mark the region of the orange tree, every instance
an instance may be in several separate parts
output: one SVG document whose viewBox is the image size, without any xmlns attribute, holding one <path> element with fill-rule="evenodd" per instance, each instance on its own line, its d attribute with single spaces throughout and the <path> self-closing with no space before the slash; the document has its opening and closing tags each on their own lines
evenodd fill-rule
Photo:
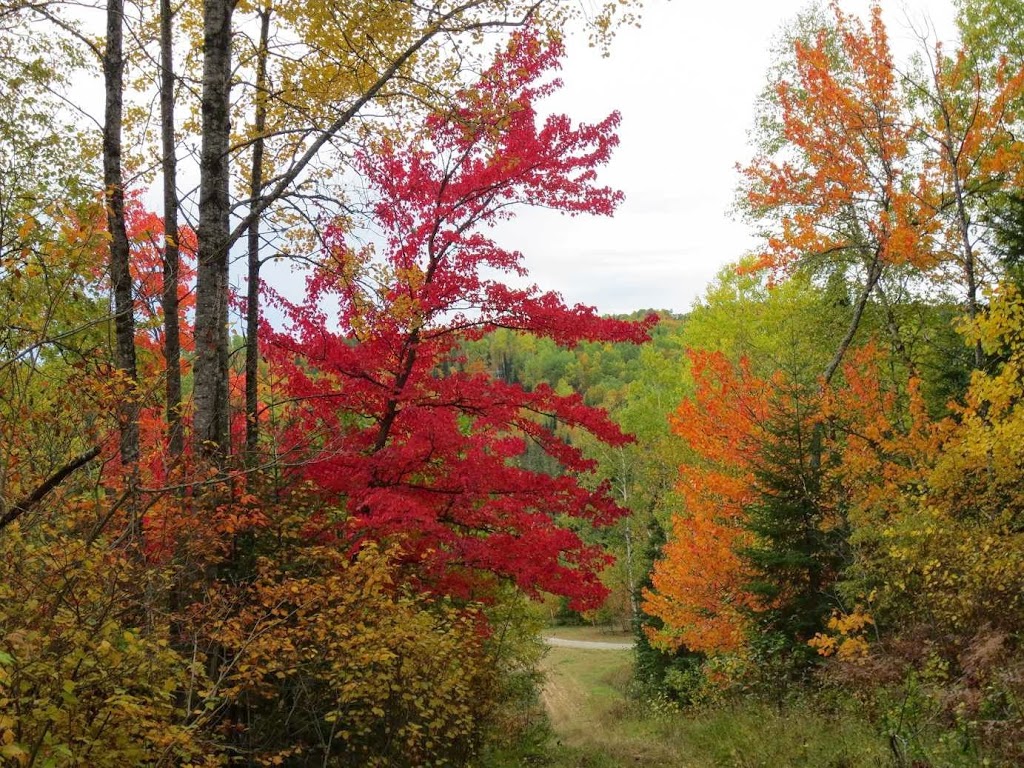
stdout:
<svg viewBox="0 0 1024 768">
<path fill-rule="evenodd" d="M 857 286 L 846 331 L 823 375 L 830 381 L 855 337 L 871 298 L 884 275 L 904 267 L 925 268 L 933 264 L 932 234 L 936 225 L 920 201 L 917 185 L 920 172 L 912 143 L 916 128 L 909 116 L 878 5 L 872 7 L 869 26 L 832 4 L 834 25 L 816 31 L 811 38 L 794 40 L 792 69 L 778 81 L 774 95 L 774 134 L 742 172 L 741 200 L 751 218 L 762 226 L 766 244 L 753 268 L 770 270 L 777 278 L 800 266 L 818 272 L 852 278 Z"/>
<path fill-rule="evenodd" d="M 746 587 L 751 575 L 738 550 L 751 542 L 745 527 L 745 509 L 755 498 L 754 465 L 759 446 L 758 431 L 766 416 L 766 383 L 752 375 L 745 363 L 735 368 L 721 353 L 690 352 L 696 389 L 693 399 L 684 401 L 673 418 L 673 429 L 692 450 L 692 457 L 681 469 L 682 477 L 677 489 L 683 500 L 684 511 L 672 517 L 671 536 L 653 570 L 652 588 L 644 594 L 644 611 L 664 623 L 662 629 L 648 631 L 655 645 L 665 648 L 684 648 L 709 654 L 738 651 L 744 644 L 748 610 L 757 604 L 757 599 Z"/>
</svg>

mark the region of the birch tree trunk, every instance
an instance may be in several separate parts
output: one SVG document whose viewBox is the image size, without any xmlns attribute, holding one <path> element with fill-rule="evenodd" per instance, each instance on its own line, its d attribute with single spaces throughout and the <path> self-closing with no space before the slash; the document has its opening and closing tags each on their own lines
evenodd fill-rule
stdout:
<svg viewBox="0 0 1024 768">
<path fill-rule="evenodd" d="M 198 455 L 222 457 L 229 452 L 228 368 L 228 290 L 230 217 L 229 170 L 231 43 L 232 0 L 204 0 L 204 57 L 202 81 L 200 185 L 195 331 L 196 355 L 194 370 L 194 439 Z"/>
<path fill-rule="evenodd" d="M 107 34 L 103 60 L 105 95 L 105 109 L 103 131 L 103 167 L 107 224 L 110 242 L 110 274 L 113 291 L 116 365 L 131 386 L 120 407 L 119 417 L 121 462 L 127 466 L 137 462 L 139 453 L 138 404 L 135 386 L 137 381 L 133 292 L 129 263 L 130 255 L 125 223 L 124 194 L 122 172 L 122 137 L 124 64 L 123 51 L 123 0 L 107 0 Z"/>
<path fill-rule="evenodd" d="M 180 255 L 179 246 L 174 119 L 175 98 L 174 90 L 173 37 L 171 0 L 160 0 L 160 103 L 165 243 L 164 252 L 162 295 L 161 301 L 164 318 L 164 351 L 166 366 L 165 397 L 169 447 L 171 456 L 178 456 L 183 452 L 184 440 L 181 419 L 181 388 L 179 306 L 178 296 Z"/>
</svg>

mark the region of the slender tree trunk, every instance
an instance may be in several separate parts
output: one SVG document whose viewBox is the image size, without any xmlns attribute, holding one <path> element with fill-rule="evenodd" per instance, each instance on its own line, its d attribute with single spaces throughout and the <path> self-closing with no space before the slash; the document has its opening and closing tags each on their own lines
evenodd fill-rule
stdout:
<svg viewBox="0 0 1024 768">
<path fill-rule="evenodd" d="M 823 373 L 824 384 L 828 385 L 838 369 L 858 329 L 869 298 L 881 276 L 884 266 L 881 257 L 881 250 L 877 249 L 869 266 L 865 285 L 854 308 L 854 314 L 835 354 Z"/>
<path fill-rule="evenodd" d="M 950 154 L 951 171 L 957 210 L 958 226 L 958 233 L 960 237 L 967 289 L 967 308 L 969 317 L 973 321 L 978 313 L 976 262 L 970 238 L 970 225 L 964 197 L 964 192 L 955 163 L 957 159 L 949 144 Z M 979 339 L 974 345 L 974 367 L 979 370 L 983 368 L 985 362 L 984 351 Z M 951 133 L 947 133 L 947 141 L 952 141 Z"/>
<path fill-rule="evenodd" d="M 256 99 L 254 128 L 255 132 L 250 179 L 250 209 L 251 219 L 247 234 L 247 256 L 248 274 L 246 314 L 245 402 L 246 424 L 246 453 L 250 460 L 256 455 L 259 436 L 258 413 L 258 383 L 259 349 L 258 340 L 260 273 L 260 218 L 258 214 L 259 199 L 263 182 L 264 135 L 266 124 L 267 63 L 271 9 L 269 5 L 261 12 L 261 26 L 256 79 Z"/>
<path fill-rule="evenodd" d="M 116 348 L 115 353 L 117 366 L 131 387 L 120 407 L 120 458 L 126 466 L 138 461 L 139 447 L 136 356 L 134 342 L 135 333 L 132 283 L 129 266 L 130 252 L 126 233 L 121 153 L 122 149 L 123 90 L 124 69 L 123 48 L 123 0 L 109 0 L 107 6 L 107 29 L 103 65 L 105 88 L 105 113 L 103 131 L 103 163 L 107 224 L 110 241 L 110 273 L 113 291 Z"/>
<path fill-rule="evenodd" d="M 887 329 L 889 333 L 894 350 L 907 369 L 910 375 L 916 377 L 918 373 L 917 368 L 900 334 L 900 327 L 895 315 L 892 304 L 888 300 L 886 294 L 881 285 L 877 285 L 877 293 L 885 313 Z"/>
<path fill-rule="evenodd" d="M 872 260 L 869 265 L 865 285 L 854 307 L 854 312 L 845 334 L 832 359 L 826 367 L 822 377 L 822 388 L 827 388 L 842 362 L 857 332 L 869 299 L 880 279 L 884 268 L 884 264 L 881 257 L 881 246 L 875 250 Z M 824 423 L 818 422 L 814 425 L 811 436 L 809 464 L 813 472 L 817 473 L 821 466 L 824 447 Z"/>
<path fill-rule="evenodd" d="M 202 135 L 200 164 L 199 245 L 197 277 L 195 326 L 196 356 L 194 371 L 194 438 L 199 455 L 222 457 L 229 452 L 228 353 L 228 292 L 230 215 L 229 174 L 231 41 L 232 0 L 204 0 L 204 55 L 202 91 Z"/>
<path fill-rule="evenodd" d="M 629 469 L 623 449 L 619 448 L 616 453 L 619 461 L 620 491 L 622 506 L 629 511 L 624 524 L 624 536 L 627 585 L 631 615 L 631 626 L 636 627 L 641 618 L 639 600 L 639 591 L 636 583 L 631 523 L 633 512 L 629 507 Z"/>
<path fill-rule="evenodd" d="M 169 449 L 172 456 L 179 456 L 185 447 L 181 419 L 181 399 L 182 385 L 180 359 L 179 305 L 178 298 L 180 256 L 179 251 L 178 210 L 174 124 L 174 109 L 175 105 L 172 24 L 173 18 L 170 0 L 160 0 L 160 33 L 161 67 L 160 97 L 165 243 L 164 252 L 162 295 L 161 301 L 164 318 L 164 351 L 166 366 L 165 394 Z"/>
<path fill-rule="evenodd" d="M 967 294 L 967 312 L 972 321 L 976 318 L 978 311 L 978 288 L 975 257 L 970 237 L 970 219 L 966 206 L 966 194 L 960 177 L 959 164 L 963 143 L 955 140 L 953 128 L 954 121 L 950 113 L 950 101 L 942 84 L 938 69 L 933 73 L 936 97 L 943 123 L 943 136 L 938 142 L 949 166 L 950 181 L 952 185 L 957 219 L 957 230 L 965 274 Z M 983 349 L 980 341 L 976 341 L 974 347 L 974 368 L 981 370 L 984 366 L 985 358 Z"/>
<path fill-rule="evenodd" d="M 10 525 L 23 515 L 30 511 L 37 505 L 52 491 L 56 488 L 68 477 L 80 468 L 86 465 L 100 454 L 101 449 L 96 446 L 72 459 L 46 479 L 31 493 L 21 500 L 17 502 L 8 510 L 0 504 L 0 531 Z"/>
<path fill-rule="evenodd" d="M 629 598 L 632 626 L 637 626 L 641 619 L 639 600 L 639 590 L 636 582 L 631 524 L 631 516 L 626 519 L 624 535 L 626 554 L 627 586 L 629 593 Z"/>
<path fill-rule="evenodd" d="M 252 221 L 287 193 L 323 146 L 338 134 L 432 38 L 443 32 L 446 23 L 483 4 L 487 0 L 464 0 L 436 16 L 430 25 L 382 70 L 377 79 L 320 133 L 231 230 L 228 170 L 232 0 L 204 0 L 204 58 L 202 92 L 202 143 L 200 165 L 199 245 L 196 298 L 194 389 L 194 442 L 200 453 L 210 456 L 223 456 L 228 450 L 228 331 L 227 327 L 228 251 L 233 242 L 249 231 Z M 382 428 L 376 451 L 385 443 L 395 413 L 390 414 Z M 519 23 L 524 23 L 533 15 L 535 7 L 528 10 Z M 493 27 L 508 26 L 508 20 L 494 20 Z"/>
</svg>

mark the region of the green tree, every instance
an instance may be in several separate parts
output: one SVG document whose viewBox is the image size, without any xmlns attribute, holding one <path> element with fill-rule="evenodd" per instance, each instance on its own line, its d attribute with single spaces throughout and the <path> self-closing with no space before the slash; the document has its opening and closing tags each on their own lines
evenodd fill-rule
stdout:
<svg viewBox="0 0 1024 768">
<path fill-rule="evenodd" d="M 809 386 L 777 377 L 770 403 L 770 414 L 763 426 L 754 472 L 756 496 L 747 508 L 745 526 L 752 534 L 752 543 L 741 551 L 753 577 L 747 588 L 760 597 L 760 604 L 753 610 L 758 636 L 752 643 L 779 672 L 800 676 L 815 656 L 806 643 L 822 629 L 828 616 L 841 605 L 834 587 L 850 555 L 843 491 L 834 484 L 835 454 L 831 450 L 822 458 L 820 419 L 820 393 L 816 385 Z"/>
</svg>

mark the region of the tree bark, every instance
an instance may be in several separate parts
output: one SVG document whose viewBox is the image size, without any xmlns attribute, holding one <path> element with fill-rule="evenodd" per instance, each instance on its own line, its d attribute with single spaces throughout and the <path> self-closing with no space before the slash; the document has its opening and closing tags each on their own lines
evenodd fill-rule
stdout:
<svg viewBox="0 0 1024 768">
<path fill-rule="evenodd" d="M 202 80 L 200 190 L 198 239 L 199 243 L 196 296 L 194 391 L 194 439 L 198 455 L 221 458 L 229 452 L 228 353 L 228 292 L 230 216 L 229 172 L 231 43 L 232 0 L 204 0 L 204 59 Z"/>
<path fill-rule="evenodd" d="M 637 627 L 641 619 L 639 599 L 639 591 L 635 576 L 635 572 L 631 524 L 633 512 L 629 507 L 630 494 L 629 485 L 630 467 L 628 466 L 624 450 L 620 446 L 616 453 L 619 465 L 618 470 L 622 506 L 628 510 L 624 525 L 625 563 L 631 615 L 631 626 Z"/>
<path fill-rule="evenodd" d="M 875 250 L 868 268 L 865 285 L 854 307 L 854 312 L 845 334 L 832 359 L 826 367 L 822 376 L 822 389 L 827 388 L 842 362 L 857 332 L 869 299 L 880 279 L 884 268 L 881 246 Z M 817 473 L 820 469 L 824 447 L 824 425 L 820 421 L 815 423 L 811 437 L 809 462 L 812 472 Z"/>
<path fill-rule="evenodd" d="M 261 11 L 261 26 L 257 65 L 254 128 L 255 133 L 250 178 L 250 209 L 251 219 L 247 235 L 247 258 L 248 272 L 246 318 L 245 397 L 246 431 L 246 454 L 250 459 L 255 458 L 259 436 L 258 411 L 258 383 L 259 349 L 258 339 L 260 274 L 260 216 L 255 212 L 258 206 L 263 184 L 264 134 L 266 126 L 267 63 L 271 9 L 269 5 Z"/>
<path fill-rule="evenodd" d="M 101 448 L 95 446 L 69 461 L 39 485 L 33 492 L 17 503 L 0 517 L 0 531 L 13 523 L 23 515 L 30 511 L 52 491 L 60 485 L 66 478 L 98 456 Z"/>
<path fill-rule="evenodd" d="M 165 244 L 164 251 L 162 296 L 161 300 L 164 317 L 164 352 L 166 368 L 165 396 L 169 451 L 172 457 L 180 455 L 185 447 L 181 417 L 181 393 L 182 389 L 178 291 L 180 258 L 179 245 L 174 118 L 175 99 L 174 82 L 172 10 L 170 0 L 160 0 L 160 48 L 161 62 L 160 101 Z"/>
<path fill-rule="evenodd" d="M 881 247 L 876 249 L 868 268 L 865 285 L 854 307 L 854 312 L 845 334 L 832 359 L 826 367 L 822 377 L 826 386 L 831 382 L 857 332 L 870 296 L 881 276 L 884 266 L 881 256 Z"/>
<path fill-rule="evenodd" d="M 110 275 L 113 290 L 116 364 L 129 385 L 129 390 L 121 404 L 119 413 L 120 441 L 119 447 L 121 460 L 126 466 L 137 463 L 139 452 L 137 381 L 133 292 L 129 263 L 130 255 L 125 222 L 124 195 L 122 172 L 122 136 L 124 67 L 123 50 L 123 0 L 107 0 L 107 17 L 106 44 L 103 56 L 103 67 L 105 91 L 105 110 L 103 130 L 103 164 L 107 225 L 110 242 Z"/>
<path fill-rule="evenodd" d="M 332 122 L 250 207 L 234 228 L 230 229 L 229 168 L 228 164 L 231 56 L 231 0 L 204 0 L 204 49 L 201 132 L 199 246 L 196 297 L 194 389 L 194 441 L 199 454 L 221 458 L 229 451 L 228 438 L 228 251 L 235 241 L 248 234 L 255 219 L 284 196 L 325 144 L 335 137 L 431 39 L 444 31 L 446 23 L 489 0 L 464 0 L 442 13 L 380 73 L 379 77 Z M 536 9 L 534 5 L 519 22 L 501 19 L 473 24 L 472 29 L 518 25 L 526 22 Z"/>
<path fill-rule="evenodd" d="M 910 354 L 900 334 L 900 326 L 896 318 L 892 305 L 889 301 L 885 292 L 879 282 L 876 290 L 885 314 L 887 328 L 895 351 L 911 376 L 918 377 L 917 367 Z"/>
<path fill-rule="evenodd" d="M 976 270 L 976 261 L 970 237 L 970 218 L 966 208 L 965 195 L 959 176 L 956 163 L 960 159 L 952 151 L 952 144 L 949 143 L 951 171 L 957 211 L 958 229 L 962 251 L 966 282 L 968 315 L 972 322 L 976 319 L 978 312 L 978 284 Z M 985 357 L 981 341 L 977 340 L 974 345 L 974 367 L 978 370 L 984 369 Z M 952 134 L 947 130 L 947 141 L 952 143 Z"/>
<path fill-rule="evenodd" d="M 970 216 L 967 210 L 966 197 L 968 192 L 964 189 L 960 174 L 961 154 L 968 134 L 954 135 L 954 119 L 950 112 L 950 99 L 943 85 L 940 73 L 941 63 L 936 61 L 933 65 L 933 79 L 935 87 L 935 98 L 942 121 L 943 135 L 938 141 L 949 167 L 949 174 L 954 198 L 957 229 L 965 276 L 967 297 L 967 309 L 970 319 L 974 321 L 978 313 L 978 283 L 976 269 L 976 260 L 970 237 Z M 979 370 L 984 367 L 985 359 L 983 348 L 979 339 L 974 346 L 974 367 Z M 976 109 L 981 106 L 976 100 L 972 106 Z"/>
</svg>

